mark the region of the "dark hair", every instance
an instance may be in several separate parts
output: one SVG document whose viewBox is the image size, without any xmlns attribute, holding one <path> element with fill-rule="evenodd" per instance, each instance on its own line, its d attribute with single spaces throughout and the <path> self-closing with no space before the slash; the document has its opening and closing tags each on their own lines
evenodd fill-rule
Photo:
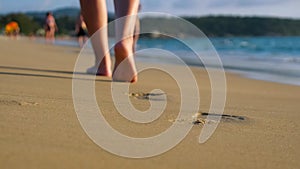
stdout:
<svg viewBox="0 0 300 169">
<path fill-rule="evenodd" d="M 47 16 L 51 15 L 52 13 L 51 12 L 47 12 L 46 15 Z"/>
</svg>

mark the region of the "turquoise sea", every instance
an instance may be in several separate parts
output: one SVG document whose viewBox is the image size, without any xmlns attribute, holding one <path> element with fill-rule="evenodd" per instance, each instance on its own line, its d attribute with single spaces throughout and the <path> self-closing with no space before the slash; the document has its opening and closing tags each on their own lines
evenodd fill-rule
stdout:
<svg viewBox="0 0 300 169">
<path fill-rule="evenodd" d="M 300 85 L 300 37 L 234 37 L 230 38 L 209 38 L 221 59 L 225 70 L 238 73 L 244 76 L 251 78 L 294 85 Z M 207 46 L 203 43 L 203 39 L 192 38 L 183 40 L 189 44 L 192 44 L 193 52 L 190 48 L 180 41 L 175 39 L 149 39 L 143 38 L 138 41 L 137 50 L 153 48 L 169 51 L 183 59 L 187 64 L 195 66 L 203 66 L 197 55 L 194 53 L 201 55 Z M 163 56 L 150 52 L 150 54 L 138 56 L 158 61 L 159 62 L 164 60 Z M 57 40 L 56 45 L 65 45 L 78 46 L 75 41 L 66 42 Z"/>
</svg>

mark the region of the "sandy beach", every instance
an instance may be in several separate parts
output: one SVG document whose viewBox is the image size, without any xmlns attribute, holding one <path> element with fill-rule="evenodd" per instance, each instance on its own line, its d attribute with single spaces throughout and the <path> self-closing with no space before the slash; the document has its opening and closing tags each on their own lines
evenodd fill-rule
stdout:
<svg viewBox="0 0 300 169">
<path fill-rule="evenodd" d="M 79 123 L 74 109 L 72 97 L 72 78 L 74 66 L 80 49 L 73 47 L 65 47 L 41 44 L 25 39 L 14 41 L 0 37 L 0 82 L 0 169 L 26 168 L 30 169 L 37 168 L 90 168 L 106 168 L 110 169 L 119 168 L 154 168 L 171 169 L 196 168 L 219 169 L 225 168 L 240 169 L 251 169 L 255 168 L 268 169 L 300 169 L 300 137 L 299 133 L 300 125 L 298 121 L 300 117 L 300 86 L 287 85 L 244 78 L 236 74 L 226 73 L 227 83 L 227 100 L 224 114 L 246 117 L 244 120 L 232 119 L 223 119 L 215 132 L 209 140 L 203 144 L 198 144 L 198 136 L 204 124 L 194 125 L 185 139 L 171 150 L 158 156 L 142 159 L 133 159 L 116 156 L 104 150 L 95 144 L 86 134 Z M 97 77 L 95 83 L 97 100 L 107 121 L 117 130 L 126 135 L 134 137 L 147 137 L 155 135 L 167 129 L 172 124 L 172 120 L 176 117 L 180 103 L 180 93 L 172 78 L 163 73 L 152 71 L 142 72 L 139 76 L 139 82 L 130 86 L 130 92 L 148 92 L 159 87 L 167 94 L 168 104 L 165 111 L 159 119 L 149 124 L 139 124 L 130 122 L 120 115 L 113 105 L 110 92 L 111 78 Z M 197 79 L 201 96 L 200 111 L 207 112 L 210 105 L 210 84 L 206 71 L 200 68 L 192 68 Z M 147 110 L 149 103 L 146 99 L 131 98 L 133 105 L 140 110 Z"/>
</svg>

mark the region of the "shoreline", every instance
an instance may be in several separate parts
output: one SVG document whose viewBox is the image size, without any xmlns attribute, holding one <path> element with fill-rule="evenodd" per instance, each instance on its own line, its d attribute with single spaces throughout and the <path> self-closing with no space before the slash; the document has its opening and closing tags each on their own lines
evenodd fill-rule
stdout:
<svg viewBox="0 0 300 169">
<path fill-rule="evenodd" d="M 223 64 L 225 72 L 232 73 L 242 77 L 257 80 L 282 84 L 292 85 L 296 86 L 300 86 L 300 77 L 296 77 L 282 76 L 279 75 L 274 73 L 261 71 L 257 70 L 254 69 L 256 68 L 250 68 L 254 70 L 249 70 L 247 71 L 248 68 L 245 69 L 234 66 L 230 66 L 224 65 Z M 37 44 L 41 44 L 52 45 L 60 47 L 68 47 L 75 48 L 79 50 L 81 50 L 77 43 L 76 38 L 71 37 L 67 36 L 68 37 L 58 38 L 55 43 L 56 44 L 46 44 L 43 37 L 32 38 L 30 37 L 25 36 L 21 36 L 19 40 L 30 41 L 31 41 Z M 188 60 L 187 59 L 187 63 L 190 67 L 191 66 L 199 67 L 204 69 L 204 66 L 200 65 L 190 64 L 194 61 Z M 148 60 L 143 58 L 149 58 L 150 54 L 146 55 L 143 55 L 139 56 L 142 61 L 147 61 Z M 0 36 L 0 40 L 11 40 L 4 36 Z M 163 57 L 160 61 L 164 61 Z M 229 59 L 227 59 L 226 61 L 227 63 Z M 112 56 L 113 58 L 113 53 Z M 155 60 L 150 60 L 153 61 Z"/>
<path fill-rule="evenodd" d="M 285 84 L 300 86 L 300 77 L 288 74 L 289 72 L 285 72 L 289 70 L 272 69 L 268 70 L 264 70 L 264 66 L 270 67 L 269 62 L 272 62 L 270 61 L 265 63 L 256 61 L 241 59 L 243 57 L 237 58 L 236 57 L 236 56 L 228 58 L 227 57 L 220 56 L 222 54 L 218 53 L 221 59 L 223 63 L 224 69 L 227 72 L 234 73 L 243 76 L 243 77 L 257 80 L 261 80 L 270 82 L 274 82 L 278 83 Z M 71 38 L 63 39 L 65 38 L 61 39 L 58 39 L 54 45 L 56 46 L 77 47 L 80 49 L 77 45 L 77 43 L 76 38 Z M 199 63 L 193 59 L 185 58 L 181 58 L 190 66 L 195 66 L 204 68 L 204 66 L 202 65 L 196 65 L 193 63 Z M 143 61 L 147 61 L 147 58 L 151 58 L 149 57 L 154 54 L 152 53 L 148 53 L 150 54 L 137 56 L 143 59 Z M 284 67 L 288 68 L 290 63 L 286 62 L 287 63 L 281 63 Z M 239 59 L 237 64 L 232 64 L 232 60 L 237 60 L 235 59 Z M 43 39 L 38 39 L 40 40 L 34 40 L 38 43 L 43 43 Z M 160 61 L 165 59 L 164 58 L 154 57 L 160 60 Z M 300 71 L 300 70 L 293 69 L 290 71 Z M 278 65 L 274 64 L 273 66 L 274 68 Z M 250 67 L 252 63 L 254 67 Z M 256 66 L 261 64 L 261 67 Z M 250 66 L 246 64 L 249 62 Z M 243 65 L 244 66 L 239 66 L 239 64 Z M 112 41 L 111 39 L 110 42 Z M 294 66 L 296 65 L 291 65 Z"/>
</svg>

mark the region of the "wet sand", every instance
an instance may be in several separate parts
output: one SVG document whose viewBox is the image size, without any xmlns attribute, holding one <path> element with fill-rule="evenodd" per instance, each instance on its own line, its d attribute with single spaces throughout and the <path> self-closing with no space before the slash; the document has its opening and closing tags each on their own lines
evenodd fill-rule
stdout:
<svg viewBox="0 0 300 169">
<path fill-rule="evenodd" d="M 300 108 L 300 87 L 243 78 L 234 74 L 227 73 L 227 100 L 224 114 L 229 116 L 223 117 L 217 129 L 210 139 L 203 144 L 198 144 L 198 138 L 203 126 L 202 121 L 194 125 L 188 135 L 179 145 L 167 152 L 158 156 L 142 159 L 134 159 L 124 158 L 111 154 L 94 144 L 85 133 L 81 127 L 74 110 L 72 98 L 72 74 L 75 62 L 79 52 L 78 48 L 56 46 L 40 44 L 24 39 L 16 41 L 6 40 L 1 36 L 0 41 L 0 82 L 0 168 L 4 169 L 23 168 L 142 168 L 216 168 L 220 169 L 225 168 L 260 168 L 269 169 L 284 168 L 295 169 L 300 168 L 300 142 L 299 130 Z M 180 94 L 179 89 L 174 80 L 166 74 L 155 70 L 143 71 L 139 76 L 139 82 L 130 86 L 130 93 L 140 93 L 130 95 L 133 105 L 140 110 L 147 110 L 150 102 L 141 93 L 148 93 L 153 89 L 160 88 L 167 94 L 168 104 L 165 111 L 160 118 L 149 124 L 139 124 L 130 122 L 120 115 L 113 105 L 110 92 L 110 78 L 97 77 L 95 81 L 97 101 L 106 120 L 118 131 L 131 137 L 146 137 L 153 136 L 165 130 L 173 124 L 177 115 L 180 103 Z M 198 68 L 193 68 L 199 87 L 201 99 L 200 105 L 201 119 L 205 119 L 210 105 L 210 86 L 208 77 L 205 70 Z M 243 119 L 235 118 L 230 115 L 245 118 Z"/>
</svg>

